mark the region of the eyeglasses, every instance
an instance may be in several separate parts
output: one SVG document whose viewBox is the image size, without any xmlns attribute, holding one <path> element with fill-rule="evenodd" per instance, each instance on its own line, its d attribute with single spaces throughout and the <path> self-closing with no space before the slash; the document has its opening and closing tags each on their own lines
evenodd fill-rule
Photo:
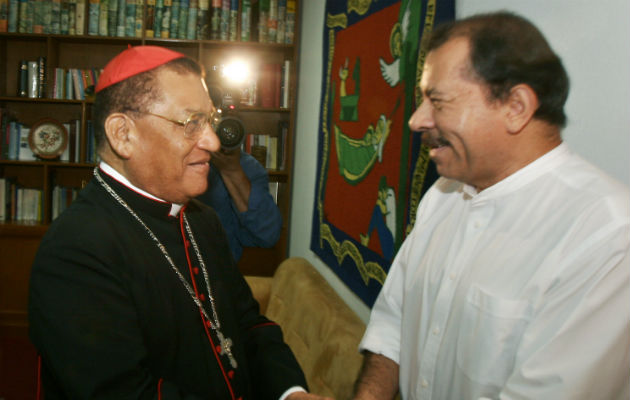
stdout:
<svg viewBox="0 0 630 400">
<path fill-rule="evenodd" d="M 165 120 L 185 128 L 184 129 L 184 134 L 187 139 L 194 140 L 198 138 L 205 128 L 208 121 L 215 132 L 222 120 L 221 110 L 216 110 L 215 108 L 209 116 L 203 112 L 196 112 L 190 115 L 187 119 L 182 121 L 173 119 L 157 114 L 145 111 L 135 111 L 145 114 L 151 115 Z"/>
</svg>

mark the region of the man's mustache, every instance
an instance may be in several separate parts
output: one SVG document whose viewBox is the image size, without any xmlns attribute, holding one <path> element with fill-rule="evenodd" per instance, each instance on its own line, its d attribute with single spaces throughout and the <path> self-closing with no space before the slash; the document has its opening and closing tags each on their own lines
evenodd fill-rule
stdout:
<svg viewBox="0 0 630 400">
<path fill-rule="evenodd" d="M 432 132 L 426 131 L 422 133 L 421 139 L 424 145 L 430 148 L 436 148 L 449 145 L 450 143 L 438 132 Z"/>
</svg>

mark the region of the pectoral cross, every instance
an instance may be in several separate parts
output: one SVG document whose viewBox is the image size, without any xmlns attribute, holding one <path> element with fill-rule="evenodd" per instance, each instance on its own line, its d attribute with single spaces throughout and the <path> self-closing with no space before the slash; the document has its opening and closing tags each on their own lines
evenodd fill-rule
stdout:
<svg viewBox="0 0 630 400">
<path fill-rule="evenodd" d="M 225 355 L 229 358 L 232 368 L 236 369 L 238 365 L 233 355 L 231 350 L 233 343 L 230 338 L 225 338 L 221 331 L 216 330 L 216 332 L 220 342 L 221 351 L 220 354 Z"/>
</svg>

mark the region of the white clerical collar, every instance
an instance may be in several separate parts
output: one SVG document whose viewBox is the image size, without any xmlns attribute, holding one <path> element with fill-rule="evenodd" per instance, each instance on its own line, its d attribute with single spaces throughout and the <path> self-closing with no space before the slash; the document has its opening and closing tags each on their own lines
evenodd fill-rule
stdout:
<svg viewBox="0 0 630 400">
<path fill-rule="evenodd" d="M 134 185 L 124 176 L 104 161 L 100 161 L 99 168 L 104 172 L 130 189 L 144 196 L 157 201 L 165 203 L 170 203 L 153 195 L 139 188 Z M 179 204 L 171 203 L 171 209 L 169 215 L 173 216 L 177 216 L 183 205 Z"/>
</svg>

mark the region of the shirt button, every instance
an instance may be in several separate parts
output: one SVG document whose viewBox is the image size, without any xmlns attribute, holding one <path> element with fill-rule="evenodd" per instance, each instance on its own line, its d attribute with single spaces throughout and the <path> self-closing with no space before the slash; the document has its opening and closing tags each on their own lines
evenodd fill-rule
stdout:
<svg viewBox="0 0 630 400">
<path fill-rule="evenodd" d="M 456 275 L 455 273 L 451 273 L 449 276 L 450 280 L 454 281 L 456 279 Z"/>
<path fill-rule="evenodd" d="M 473 225 L 474 225 L 475 228 L 480 228 L 481 226 L 481 222 L 479 221 L 475 221 Z"/>
<path fill-rule="evenodd" d="M 428 386 L 428 382 L 424 379 L 422 379 L 421 384 L 421 385 L 423 388 L 427 388 Z"/>
<path fill-rule="evenodd" d="M 433 334 L 436 335 L 438 335 L 440 333 L 440 329 L 439 327 L 435 327 L 433 330 Z"/>
</svg>

